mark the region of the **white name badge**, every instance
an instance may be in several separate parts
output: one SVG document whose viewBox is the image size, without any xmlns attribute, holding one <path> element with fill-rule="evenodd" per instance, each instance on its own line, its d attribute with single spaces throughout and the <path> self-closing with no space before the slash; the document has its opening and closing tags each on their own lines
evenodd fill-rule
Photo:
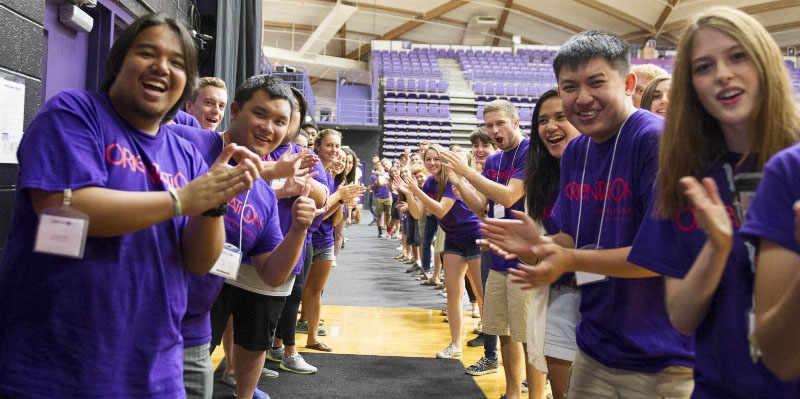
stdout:
<svg viewBox="0 0 800 399">
<path fill-rule="evenodd" d="M 271 180 L 270 185 L 273 190 L 277 190 L 281 188 L 285 185 L 287 178 L 281 178 L 279 179 L 275 179 Z"/>
<path fill-rule="evenodd" d="M 241 264 L 242 254 L 240 250 L 236 246 L 226 243 L 224 248 L 220 256 L 210 271 L 210 273 L 227 279 L 234 280 L 237 278 L 239 269 Z"/>
<path fill-rule="evenodd" d="M 44 209 L 40 214 L 38 227 L 33 250 L 36 252 L 82 259 L 88 232 L 89 219 L 87 215 L 75 209 L 64 206 Z"/>
<path fill-rule="evenodd" d="M 505 216 L 505 208 L 502 204 L 494 203 L 493 208 L 493 217 L 498 219 L 506 217 Z"/>
<path fill-rule="evenodd" d="M 576 280 L 576 285 L 581 286 L 587 284 L 594 283 L 606 280 L 607 276 L 599 274 L 587 272 L 582 272 L 578 271 L 575 272 Z"/>
</svg>

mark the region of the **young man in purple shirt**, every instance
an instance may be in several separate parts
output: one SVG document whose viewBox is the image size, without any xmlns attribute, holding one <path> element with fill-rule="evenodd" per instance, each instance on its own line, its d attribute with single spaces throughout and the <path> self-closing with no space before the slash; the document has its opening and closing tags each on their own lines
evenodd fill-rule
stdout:
<svg viewBox="0 0 800 399">
<path fill-rule="evenodd" d="M 376 210 L 378 231 L 378 238 L 388 237 L 388 233 L 384 236 L 383 229 L 384 225 L 388 230 L 391 213 L 391 209 L 392 201 L 391 194 L 389 190 L 389 177 L 385 170 L 384 165 L 380 162 L 375 162 L 373 173 L 370 178 L 370 184 L 369 189 L 373 191 L 373 199 Z"/>
<path fill-rule="evenodd" d="M 510 210 L 524 210 L 524 184 L 529 138 L 524 138 L 520 129 L 518 111 L 508 100 L 496 100 L 489 103 L 483 112 L 487 132 L 500 151 L 488 156 L 481 172 L 471 167 L 463 159 L 453 152 L 445 151 L 442 156 L 449 168 L 464 179 L 457 179 L 453 182 L 472 211 L 481 216 L 489 209 L 488 216 L 494 218 L 511 218 Z M 531 397 L 544 397 L 545 370 L 537 370 L 526 361 L 526 337 L 528 306 L 534 292 L 523 290 L 512 282 L 507 270 L 515 267 L 517 262 L 493 254 L 489 273 L 486 283 L 482 316 L 484 334 L 499 335 L 506 379 L 506 398 L 517 398 L 521 396 L 522 371 L 526 370 Z M 545 287 L 536 290 L 537 298 L 548 291 Z M 465 179 L 473 188 L 466 185 Z"/>
<path fill-rule="evenodd" d="M 44 105 L 25 133 L 18 154 L 20 162 L 19 184 L 9 238 L 0 269 L 0 302 L 14 305 L 0 312 L 0 397 L 183 397 L 181 319 L 187 307 L 186 270 L 201 275 L 212 268 L 225 243 L 224 224 L 217 211 L 230 199 L 249 190 L 258 173 L 258 159 L 234 145 L 225 147 L 210 169 L 192 144 L 169 132 L 163 123 L 172 117 L 196 81 L 196 53 L 192 39 L 181 23 L 159 15 L 146 15 L 124 30 L 110 51 L 101 92 L 67 91 L 59 93 Z M 66 188 L 72 190 L 70 207 L 86 214 L 90 221 L 82 259 L 34 252 L 37 217 L 60 205 Z M 239 164 L 227 165 L 234 151 Z"/>
<path fill-rule="evenodd" d="M 516 249 L 511 251 L 535 266 L 522 265 L 512 272 L 532 286 L 549 285 L 566 272 L 574 271 L 581 288 L 581 316 L 576 335 L 579 350 L 574 361 L 567 394 L 571 397 L 616 398 L 690 397 L 693 385 L 694 346 L 691 338 L 680 334 L 672 325 L 666 313 L 663 278 L 656 273 L 628 262 L 631 246 L 652 200 L 652 187 L 657 169 L 658 143 L 664 120 L 646 111 L 633 109 L 631 96 L 635 88 L 635 75 L 630 73 L 630 47 L 617 36 L 601 32 L 589 31 L 576 35 L 563 45 L 554 61 L 559 93 L 567 119 L 583 134 L 568 144 L 561 161 L 560 193 L 552 213 L 561 231 L 553 237 L 541 237 L 538 231 L 523 229 L 515 236 L 531 240 L 523 250 Z M 497 245 L 510 248 L 508 240 Z"/>
<path fill-rule="evenodd" d="M 297 197 L 289 206 L 288 213 L 279 224 L 279 209 L 274 192 L 264 180 L 259 179 L 251 190 L 231 200 L 225 215 L 226 236 L 228 244 L 235 246 L 243 254 L 242 265 L 236 278 L 229 281 L 218 300 L 217 296 L 223 287 L 223 278 L 212 274 L 190 278 L 189 297 L 192 301 L 183 320 L 182 331 L 185 340 L 184 379 L 188 396 L 192 398 L 209 398 L 212 391 L 212 374 L 209 345 L 212 340 L 212 327 L 210 317 L 212 305 L 229 309 L 216 319 L 215 329 L 224 329 L 229 313 L 233 313 L 234 327 L 247 332 L 236 336 L 232 361 L 239 377 L 237 397 L 252 397 L 264 361 L 255 352 L 264 355 L 263 342 L 268 345 L 285 298 L 294 281 L 293 268 L 303 249 L 303 240 L 316 208 L 312 200 L 306 196 Z M 288 123 L 293 105 L 290 88 L 280 78 L 261 75 L 250 78 L 238 88 L 231 108 L 232 112 L 231 125 L 221 136 L 213 131 L 199 130 L 182 134 L 187 129 L 176 127 L 172 129 L 195 144 L 207 158 L 214 157 L 226 143 L 242 143 L 260 158 L 271 152 L 288 136 Z M 215 300 L 226 305 L 215 305 Z"/>
</svg>

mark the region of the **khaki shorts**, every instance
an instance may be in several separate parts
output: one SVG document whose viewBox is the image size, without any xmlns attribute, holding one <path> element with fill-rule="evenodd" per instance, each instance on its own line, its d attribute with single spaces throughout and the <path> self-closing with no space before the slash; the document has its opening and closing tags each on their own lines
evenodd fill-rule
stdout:
<svg viewBox="0 0 800 399">
<path fill-rule="evenodd" d="M 380 219 L 385 213 L 390 215 L 392 206 L 392 198 L 386 198 L 384 199 L 380 198 L 375 198 L 375 206 L 378 219 Z"/>
<path fill-rule="evenodd" d="M 618 398 L 643 399 L 664 398 L 689 399 L 694 387 L 693 377 L 691 368 L 679 366 L 668 367 L 657 373 L 649 373 L 630 371 L 608 367 L 600 363 L 578 350 L 570 370 L 570 376 L 566 395 L 568 399 L 581 398 Z"/>
<path fill-rule="evenodd" d="M 483 333 L 501 336 L 510 336 L 513 341 L 525 343 L 526 339 L 528 309 L 531 296 L 534 291 L 521 289 L 520 285 L 512 282 L 513 276 L 505 272 L 490 270 L 485 286 L 483 316 Z"/>
</svg>

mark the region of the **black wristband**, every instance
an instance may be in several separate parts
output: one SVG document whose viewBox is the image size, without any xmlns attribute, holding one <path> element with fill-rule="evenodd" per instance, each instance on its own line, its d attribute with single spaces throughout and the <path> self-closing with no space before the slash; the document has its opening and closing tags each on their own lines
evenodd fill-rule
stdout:
<svg viewBox="0 0 800 399">
<path fill-rule="evenodd" d="M 224 215 L 226 213 L 228 205 L 227 203 L 223 203 L 218 206 L 214 208 L 212 208 L 202 213 L 203 216 L 210 217 L 220 217 Z"/>
</svg>

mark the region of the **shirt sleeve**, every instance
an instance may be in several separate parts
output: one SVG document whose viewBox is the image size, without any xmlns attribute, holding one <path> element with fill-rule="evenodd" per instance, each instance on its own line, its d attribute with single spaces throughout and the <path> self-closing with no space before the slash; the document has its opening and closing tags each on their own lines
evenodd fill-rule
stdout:
<svg viewBox="0 0 800 399">
<path fill-rule="evenodd" d="M 674 220 L 656 218 L 652 213 L 652 206 L 647 211 L 646 215 L 637 232 L 627 261 L 663 275 L 678 278 L 683 278 L 692 266 L 694 257 L 690 256 L 687 252 L 686 246 L 680 240 L 681 236 L 688 234 L 679 231 Z M 692 217 L 690 213 L 686 213 L 686 217 Z"/>
<path fill-rule="evenodd" d="M 796 171 L 800 169 L 800 163 L 795 159 L 790 159 L 788 151 L 773 157 L 765 166 L 764 174 L 757 190 L 756 195 L 747 213 L 747 219 L 741 230 L 743 234 L 760 238 L 765 238 L 799 254 L 800 248 L 794 237 L 794 220 L 793 203 L 800 198 L 800 188 L 792 186 L 792 182 L 797 182 Z M 793 147 L 793 149 L 800 149 L 800 147 Z"/>
<path fill-rule="evenodd" d="M 448 180 L 443 193 L 443 197 L 453 198 L 451 199 L 459 200 L 459 199 L 455 194 L 453 191 L 453 187 L 452 183 Z"/>
<path fill-rule="evenodd" d="M 33 188 L 49 191 L 60 191 L 67 188 L 76 189 L 88 186 L 104 187 L 108 178 L 105 160 L 105 144 L 98 115 L 97 105 L 87 93 L 74 91 L 66 91 L 58 94 L 49 100 L 33 120 L 23 136 L 18 150 L 19 168 L 19 178 L 18 185 L 20 189 Z"/>
</svg>

